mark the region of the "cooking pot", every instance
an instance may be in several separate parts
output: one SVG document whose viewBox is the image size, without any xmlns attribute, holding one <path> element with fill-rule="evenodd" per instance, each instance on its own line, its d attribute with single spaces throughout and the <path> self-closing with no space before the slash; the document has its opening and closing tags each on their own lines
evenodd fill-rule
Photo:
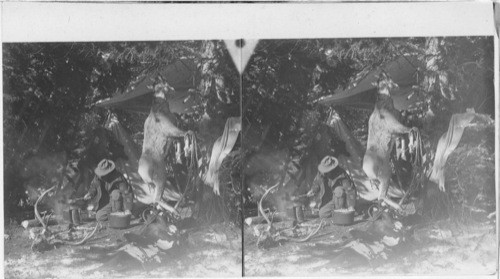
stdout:
<svg viewBox="0 0 500 279">
<path fill-rule="evenodd" d="M 353 224 L 355 211 L 353 210 L 350 211 L 346 209 L 337 209 L 339 210 L 334 210 L 333 215 L 333 224 L 340 225 L 349 225 Z"/>
<path fill-rule="evenodd" d="M 127 228 L 130 224 L 131 218 L 131 214 L 126 214 L 123 212 L 114 212 L 110 214 L 109 219 L 109 227 L 119 229 L 123 229 Z"/>
</svg>

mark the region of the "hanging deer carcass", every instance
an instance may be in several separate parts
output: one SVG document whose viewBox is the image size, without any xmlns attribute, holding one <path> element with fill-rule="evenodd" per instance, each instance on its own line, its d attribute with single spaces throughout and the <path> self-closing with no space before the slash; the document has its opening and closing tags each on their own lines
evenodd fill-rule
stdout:
<svg viewBox="0 0 500 279">
<path fill-rule="evenodd" d="M 144 125 L 144 138 L 142 152 L 139 162 L 138 171 L 143 181 L 154 187 L 154 203 L 175 214 L 176 210 L 161 199 L 165 195 L 168 200 L 181 200 L 181 195 L 167 179 L 167 172 L 165 159 L 169 152 L 176 138 L 180 138 L 192 133 L 188 131 L 184 131 L 178 128 L 175 117 L 170 110 L 167 95 L 175 90 L 166 84 L 156 85 L 151 109 Z"/>
<path fill-rule="evenodd" d="M 383 201 L 392 207 L 399 210 L 401 209 L 399 205 L 388 198 L 387 193 L 392 174 L 392 168 L 390 162 L 391 153 L 398 135 L 411 132 L 414 128 L 409 128 L 400 123 L 399 116 L 399 111 L 395 109 L 393 101 L 390 95 L 390 90 L 397 86 L 386 73 L 382 71 L 377 82 L 377 99 L 374 110 L 369 119 L 367 149 L 363 159 L 363 169 L 370 180 L 372 187 L 377 184 L 379 191 L 378 200 Z"/>
</svg>

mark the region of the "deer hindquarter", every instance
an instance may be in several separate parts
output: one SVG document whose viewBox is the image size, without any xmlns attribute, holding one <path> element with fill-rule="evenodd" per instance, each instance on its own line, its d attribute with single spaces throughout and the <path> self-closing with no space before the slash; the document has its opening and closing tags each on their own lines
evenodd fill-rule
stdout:
<svg viewBox="0 0 500 279">
<path fill-rule="evenodd" d="M 178 199 L 180 194 L 173 190 L 173 186 L 167 181 L 166 158 L 173 144 L 174 138 L 183 136 L 187 133 L 175 127 L 175 118 L 166 111 L 156 109 L 152 109 L 144 125 L 144 138 L 142 152 L 139 162 L 139 166 L 138 171 L 143 181 L 155 187 L 154 202 L 160 202 L 163 196 L 165 189 L 170 199 L 174 200 Z"/>
<path fill-rule="evenodd" d="M 379 182 L 379 199 L 384 199 L 386 195 L 392 173 L 392 169 L 390 165 L 390 155 L 394 142 L 394 138 L 396 134 L 405 132 L 410 129 L 407 128 L 398 122 L 392 114 L 386 110 L 376 108 L 370 117 L 369 122 L 369 133 L 367 143 L 367 149 L 363 161 L 363 170 L 370 179 L 370 180 Z"/>
</svg>

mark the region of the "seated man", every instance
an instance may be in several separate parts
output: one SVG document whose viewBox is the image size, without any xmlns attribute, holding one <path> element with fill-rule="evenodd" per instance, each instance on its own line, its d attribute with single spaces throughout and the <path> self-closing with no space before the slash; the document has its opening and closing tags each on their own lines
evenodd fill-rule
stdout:
<svg viewBox="0 0 500 279">
<path fill-rule="evenodd" d="M 96 214 L 96 221 L 106 221 L 108 218 L 110 213 L 124 210 L 127 213 L 131 213 L 133 202 L 133 195 L 131 187 L 121 173 L 115 169 L 115 165 L 113 161 L 104 159 L 98 165 L 94 171 L 96 175 L 91 183 L 90 189 L 84 197 L 85 200 L 89 200 L 95 198 L 97 206 L 95 206 Z"/>
<path fill-rule="evenodd" d="M 311 189 L 307 194 L 308 197 L 313 197 L 319 192 L 320 194 L 319 209 L 319 218 L 326 218 L 331 217 L 334 210 L 346 208 L 353 210 L 356 203 L 357 191 L 352 181 L 344 169 L 338 166 L 338 160 L 332 156 L 326 156 L 320 163 L 317 170 L 319 171 L 314 180 Z"/>
</svg>

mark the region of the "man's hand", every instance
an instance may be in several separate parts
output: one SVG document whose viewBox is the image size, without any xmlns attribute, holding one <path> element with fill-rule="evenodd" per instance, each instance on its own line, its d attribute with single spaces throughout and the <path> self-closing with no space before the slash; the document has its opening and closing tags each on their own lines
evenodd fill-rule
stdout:
<svg viewBox="0 0 500 279">
<path fill-rule="evenodd" d="M 90 200 L 91 198 L 91 197 L 90 193 L 88 193 L 84 196 L 84 200 Z"/>
</svg>

